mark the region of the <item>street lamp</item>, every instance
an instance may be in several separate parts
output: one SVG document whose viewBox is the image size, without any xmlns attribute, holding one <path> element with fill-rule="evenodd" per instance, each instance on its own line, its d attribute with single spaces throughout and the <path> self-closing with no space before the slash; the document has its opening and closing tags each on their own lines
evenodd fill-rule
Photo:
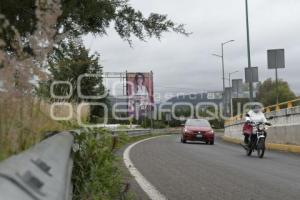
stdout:
<svg viewBox="0 0 300 200">
<path fill-rule="evenodd" d="M 229 87 L 231 87 L 231 75 L 236 73 L 240 71 L 237 71 L 239 70 L 231 72 L 229 74 L 229 80 L 228 78 L 229 82 Z"/>
<path fill-rule="evenodd" d="M 222 42 L 221 45 L 221 55 L 215 54 L 211 54 L 214 56 L 218 57 L 222 59 L 222 72 L 223 88 L 223 106 L 225 102 L 224 94 L 225 96 L 225 76 L 224 61 L 224 45 L 235 41 L 233 40 L 228 40 L 230 41 Z"/>
<path fill-rule="evenodd" d="M 250 39 L 249 28 L 249 24 L 248 7 L 248 0 L 245 0 L 246 17 L 246 22 L 247 38 L 247 50 L 248 64 L 248 68 L 251 68 L 251 60 L 250 43 Z M 249 82 L 249 88 L 250 96 L 249 94 L 250 100 L 251 103 L 253 100 L 253 90 L 252 77 L 251 75 L 251 80 Z"/>
<path fill-rule="evenodd" d="M 225 76 L 224 61 L 224 45 L 230 43 L 230 42 L 234 42 L 234 40 L 230 40 L 222 43 L 221 44 L 221 55 L 215 54 L 211 54 L 214 56 L 218 57 L 222 59 L 222 71 L 223 87 L 223 95 L 225 91 Z"/>
</svg>

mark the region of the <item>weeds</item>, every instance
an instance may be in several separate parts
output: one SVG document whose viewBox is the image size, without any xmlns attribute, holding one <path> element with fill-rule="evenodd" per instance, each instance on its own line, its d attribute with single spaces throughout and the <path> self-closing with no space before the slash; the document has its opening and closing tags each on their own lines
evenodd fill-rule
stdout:
<svg viewBox="0 0 300 200">
<path fill-rule="evenodd" d="M 62 124 L 53 120 L 40 109 L 39 102 L 34 100 L 32 97 L 27 97 L 23 96 L 19 97 L 11 96 L 1 94 L 0 103 L 0 160 L 1 160 L 9 156 L 20 152 L 26 149 L 34 144 L 39 141 L 43 137 L 45 132 L 54 131 L 58 131 L 66 129 L 71 127 L 71 123 L 66 123 Z"/>
<path fill-rule="evenodd" d="M 123 177 L 118 165 L 118 158 L 114 151 L 117 147 L 118 143 L 124 144 L 129 138 L 123 134 L 118 136 L 119 143 L 116 137 L 112 137 L 111 133 L 103 129 L 90 129 L 87 131 L 83 132 L 75 137 L 75 143 L 78 148 L 74 153 L 74 163 L 72 180 L 74 185 L 73 200 L 103 200 L 124 199 L 128 199 L 126 194 L 122 192 L 129 185 L 123 184 Z"/>
<path fill-rule="evenodd" d="M 134 199 L 134 194 L 130 190 L 130 185 L 127 181 L 133 178 L 121 168 L 121 161 L 116 153 L 116 151 L 123 147 L 127 144 L 157 135 L 162 135 L 160 134 L 152 134 L 130 137 L 124 133 L 118 133 L 117 137 L 112 136 L 111 133 L 104 129 L 90 129 L 87 131 L 83 132 L 75 137 L 74 163 L 72 181 L 74 186 L 73 197 L 74 200 L 123 200 Z"/>
</svg>

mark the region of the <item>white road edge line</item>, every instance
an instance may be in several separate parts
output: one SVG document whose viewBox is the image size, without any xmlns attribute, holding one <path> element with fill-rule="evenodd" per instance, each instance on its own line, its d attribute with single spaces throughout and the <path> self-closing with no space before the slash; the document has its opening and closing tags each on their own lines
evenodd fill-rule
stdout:
<svg viewBox="0 0 300 200">
<path fill-rule="evenodd" d="M 167 198 L 154 187 L 138 170 L 133 164 L 130 158 L 130 152 L 133 147 L 140 143 L 153 139 L 161 137 L 169 136 L 170 135 L 165 135 L 163 136 L 158 136 L 149 138 L 136 142 L 132 144 L 126 148 L 123 154 L 123 159 L 126 166 L 131 174 L 135 179 L 144 192 L 146 193 L 151 200 L 167 200 Z"/>
</svg>

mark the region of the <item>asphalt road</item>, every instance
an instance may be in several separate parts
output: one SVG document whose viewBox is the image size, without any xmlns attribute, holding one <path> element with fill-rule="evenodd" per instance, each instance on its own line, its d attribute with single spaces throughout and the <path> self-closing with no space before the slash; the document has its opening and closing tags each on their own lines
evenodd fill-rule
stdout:
<svg viewBox="0 0 300 200">
<path fill-rule="evenodd" d="M 183 144 L 179 142 L 179 136 L 174 135 L 153 139 L 136 145 L 130 152 L 130 157 L 133 163 L 142 175 L 164 195 L 171 200 L 195 200 L 206 199 L 213 200 L 217 199 L 224 200 L 252 200 L 268 199 L 277 200 L 289 199 L 293 200 L 300 199 L 300 156 L 295 154 L 267 151 L 264 159 L 259 159 L 255 154 L 251 157 L 247 157 L 242 147 L 224 142 L 219 138 L 213 146 L 202 144 Z M 138 199 L 147 199 L 146 195 L 142 193 L 135 182 L 135 189 L 138 194 Z"/>
</svg>

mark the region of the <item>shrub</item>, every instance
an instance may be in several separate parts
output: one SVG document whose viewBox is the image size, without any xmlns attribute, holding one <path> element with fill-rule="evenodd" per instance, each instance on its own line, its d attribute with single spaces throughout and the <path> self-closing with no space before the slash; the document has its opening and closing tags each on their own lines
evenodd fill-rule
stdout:
<svg viewBox="0 0 300 200">
<path fill-rule="evenodd" d="M 73 200 L 97 200 L 124 199 L 122 192 L 122 173 L 118 167 L 117 158 L 113 150 L 117 147 L 117 142 L 108 131 L 101 129 L 90 129 L 87 131 L 83 132 L 75 137 L 75 142 L 78 148 L 78 150 L 74 152 L 74 163 L 72 179 L 74 186 Z M 125 136 L 121 134 L 118 140 L 128 140 Z M 124 143 L 124 141 L 120 141 L 120 143 Z"/>
</svg>

